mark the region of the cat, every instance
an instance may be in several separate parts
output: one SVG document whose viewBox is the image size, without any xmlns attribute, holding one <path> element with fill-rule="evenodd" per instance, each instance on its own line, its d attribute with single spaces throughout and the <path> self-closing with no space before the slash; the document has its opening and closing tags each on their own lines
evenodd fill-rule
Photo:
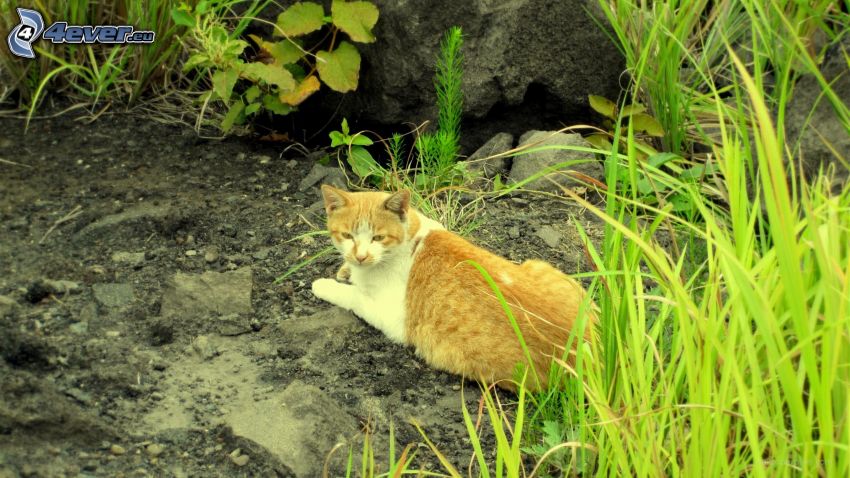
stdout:
<svg viewBox="0 0 850 478">
<path fill-rule="evenodd" d="M 529 351 L 536 374 L 528 373 L 525 386 L 530 390 L 546 389 L 551 356 L 562 357 L 586 293 L 580 284 L 543 261 L 531 260 L 516 264 L 474 245 L 411 207 L 409 191 L 401 190 L 392 194 L 383 192 L 348 192 L 323 184 L 322 191 L 331 240 L 345 261 L 337 274 L 337 280 L 322 277 L 311 284 L 315 297 L 353 312 L 397 343 L 412 345 L 418 355 L 433 367 L 515 391 L 516 365 L 528 362 L 508 317 L 480 272 L 466 261 L 475 261 L 489 273 L 510 305 Z M 589 310 L 586 328 L 575 335 L 591 341 L 595 315 Z"/>
</svg>

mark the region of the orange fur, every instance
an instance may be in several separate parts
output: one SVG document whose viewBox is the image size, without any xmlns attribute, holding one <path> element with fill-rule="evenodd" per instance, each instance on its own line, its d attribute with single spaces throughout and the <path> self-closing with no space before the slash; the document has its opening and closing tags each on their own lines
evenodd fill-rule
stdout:
<svg viewBox="0 0 850 478">
<path fill-rule="evenodd" d="M 586 293 L 580 284 L 543 261 L 532 260 L 519 264 L 512 263 L 450 232 L 427 228 L 420 230 L 420 226 L 428 221 L 408 205 L 409 196 L 406 192 L 391 194 L 376 192 L 350 193 L 323 186 L 329 229 L 335 245 L 343 252 L 346 262 L 340 274 L 347 277 L 350 268 L 367 271 L 376 266 L 365 260 L 356 263 L 355 255 L 363 256 L 363 246 L 351 243 L 375 237 L 384 238 L 370 246 L 375 253 L 375 263 L 380 263 L 383 257 L 408 257 L 403 273 L 407 280 L 406 289 L 399 289 L 399 306 L 404 312 L 403 341 L 415 347 L 417 354 L 434 367 L 513 390 L 516 366 L 520 363 L 527 365 L 527 360 L 508 318 L 485 279 L 467 260 L 475 261 L 489 273 L 510 305 L 531 356 L 537 376 L 527 375 L 526 386 L 532 390 L 547 387 L 550 358 L 569 356 L 565 349 Z M 317 289 L 334 303 L 349 292 L 333 292 L 341 287 L 359 291 L 354 285 L 325 284 Z M 590 311 L 589 320 L 583 335 L 583 340 L 590 340 L 595 317 Z M 380 328 L 386 324 L 363 317 Z M 363 311 L 375 314 L 375 305 Z M 385 309 L 378 303 L 378 316 Z M 363 223 L 368 225 L 368 231 L 363 232 Z M 377 291 L 365 290 L 368 296 Z"/>
<path fill-rule="evenodd" d="M 427 236 L 422 250 L 415 258 L 407 288 L 407 324 L 408 340 L 426 361 L 437 368 L 491 383 L 497 382 L 505 388 L 514 389 L 513 379 L 517 363 L 527 363 L 523 350 L 506 314 L 482 275 L 467 260 L 475 261 L 488 272 L 509 304 L 532 358 L 541 388 L 546 388 L 551 357 L 562 357 L 585 293 L 581 285 L 545 262 L 532 260 L 519 265 L 506 260 L 447 231 L 434 231 Z M 537 389 L 538 385 L 529 370 L 526 384 L 529 389 Z M 592 325 L 586 327 L 584 338 L 590 341 Z"/>
</svg>

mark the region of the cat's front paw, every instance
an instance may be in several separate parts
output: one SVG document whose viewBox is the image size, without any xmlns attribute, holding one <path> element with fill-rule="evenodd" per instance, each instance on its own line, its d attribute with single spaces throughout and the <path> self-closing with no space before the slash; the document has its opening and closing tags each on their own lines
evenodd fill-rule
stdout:
<svg viewBox="0 0 850 478">
<path fill-rule="evenodd" d="M 312 284 L 312 293 L 318 298 L 331 303 L 338 305 L 337 303 L 339 300 L 338 294 L 339 288 L 342 284 L 333 279 L 325 278 L 315 280 Z"/>
<path fill-rule="evenodd" d="M 351 266 L 347 263 L 343 263 L 336 275 L 336 279 L 341 282 L 349 282 L 351 277 Z"/>
</svg>

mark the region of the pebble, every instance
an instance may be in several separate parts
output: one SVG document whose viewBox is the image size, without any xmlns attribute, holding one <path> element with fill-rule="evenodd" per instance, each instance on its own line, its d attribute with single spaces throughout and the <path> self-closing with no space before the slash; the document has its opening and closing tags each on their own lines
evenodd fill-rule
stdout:
<svg viewBox="0 0 850 478">
<path fill-rule="evenodd" d="M 192 257 L 197 255 L 198 253 L 198 251 L 194 249 L 190 249 L 185 251 L 185 255 L 189 257 Z"/>
<path fill-rule="evenodd" d="M 265 155 L 259 155 L 258 154 L 257 159 L 260 164 L 265 164 L 270 163 L 272 159 L 271 156 Z"/>
<path fill-rule="evenodd" d="M 112 454 L 117 456 L 119 455 L 123 455 L 126 453 L 126 449 L 120 445 L 114 444 L 110 446 L 109 450 Z"/>
<path fill-rule="evenodd" d="M 73 333 L 77 335 L 84 335 L 88 333 L 89 327 L 87 321 L 83 321 L 74 323 L 69 326 L 69 330 Z"/>
<path fill-rule="evenodd" d="M 243 455 L 241 449 L 238 448 L 232 451 L 229 456 L 231 460 L 235 465 L 240 467 L 244 466 L 248 463 L 250 458 L 249 455 Z"/>
<path fill-rule="evenodd" d="M 253 253 L 252 256 L 255 259 L 259 260 L 263 260 L 267 259 L 270 252 L 270 248 L 263 248 Z"/>
<path fill-rule="evenodd" d="M 165 447 L 163 445 L 155 443 L 147 445 L 146 450 L 148 455 L 155 458 L 162 454 L 165 450 Z"/>
<path fill-rule="evenodd" d="M 452 386 L 452 390 L 455 391 L 459 391 L 461 390 L 461 386 L 458 384 L 456 384 Z"/>
<path fill-rule="evenodd" d="M 214 263 L 219 259 L 220 255 L 218 248 L 214 247 L 210 247 L 205 250 L 204 257 L 205 262 L 210 263 Z"/>
<path fill-rule="evenodd" d="M 115 330 L 105 331 L 105 336 L 109 338 L 116 338 L 120 336 L 120 332 Z"/>
<path fill-rule="evenodd" d="M 543 240 L 549 247 L 553 248 L 557 248 L 561 241 L 561 235 L 552 226 L 546 225 L 539 229 L 535 234 Z"/>
<path fill-rule="evenodd" d="M 509 228 L 507 232 L 509 237 L 512 239 L 518 239 L 520 236 L 520 230 L 518 226 L 513 226 Z"/>
</svg>

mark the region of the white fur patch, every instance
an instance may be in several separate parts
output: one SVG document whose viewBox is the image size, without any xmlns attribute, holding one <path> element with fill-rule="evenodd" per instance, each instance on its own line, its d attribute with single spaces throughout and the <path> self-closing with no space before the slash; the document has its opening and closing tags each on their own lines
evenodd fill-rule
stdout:
<svg viewBox="0 0 850 478">
<path fill-rule="evenodd" d="M 375 254 L 375 262 L 368 265 L 361 265 L 349 260 L 351 271 L 350 281 L 356 292 L 351 310 L 366 321 L 383 332 L 387 337 L 396 342 L 403 343 L 406 338 L 406 293 L 409 274 L 413 263 L 413 247 L 432 231 L 445 229 L 438 223 L 419 214 L 420 227 L 415 237 L 390 250 L 385 250 L 382 244 L 376 243 L 380 250 L 374 249 L 369 252 Z M 353 233 L 355 242 L 369 236 L 370 244 L 372 232 L 367 223 L 366 227 L 360 227 Z"/>
</svg>

